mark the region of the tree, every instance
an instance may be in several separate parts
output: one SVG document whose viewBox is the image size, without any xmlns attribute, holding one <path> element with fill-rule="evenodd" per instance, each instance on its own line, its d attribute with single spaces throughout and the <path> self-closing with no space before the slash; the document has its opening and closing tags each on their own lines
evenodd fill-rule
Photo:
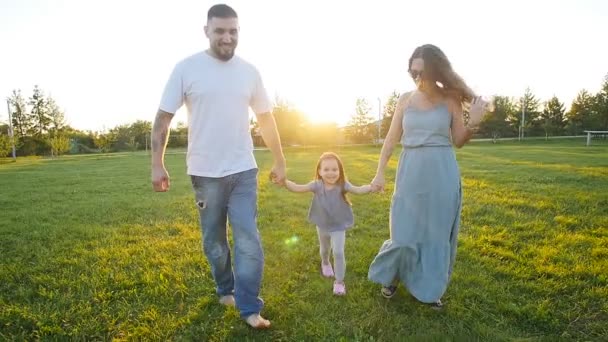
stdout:
<svg viewBox="0 0 608 342">
<path fill-rule="evenodd" d="M 594 111 L 597 116 L 596 120 L 598 125 L 596 128 L 600 130 L 608 130 L 608 73 L 604 78 L 604 80 L 600 90 L 596 95 L 596 107 Z"/>
<path fill-rule="evenodd" d="M 507 118 L 513 118 L 517 113 L 516 105 L 509 97 L 501 96 L 494 96 L 494 104 L 495 108 L 493 112 L 491 112 L 484 116 L 479 126 L 479 132 L 482 136 L 491 137 L 495 143 L 499 137 L 506 137 L 515 135 L 516 131 L 513 130 Z"/>
<path fill-rule="evenodd" d="M 46 112 L 48 116 L 49 120 L 49 133 L 53 135 L 58 134 L 62 130 L 63 130 L 66 124 L 64 112 L 61 110 L 55 101 L 52 97 L 48 96 L 45 103 L 46 107 Z"/>
<path fill-rule="evenodd" d="M 515 132 L 519 132 L 522 127 L 524 135 L 540 135 L 542 131 L 540 120 L 539 121 L 540 113 L 539 108 L 540 104 L 539 100 L 534 96 L 529 88 L 526 88 L 523 96 L 519 100 L 516 106 L 517 110 L 515 113 L 512 113 L 508 120 L 512 128 Z M 524 114 L 524 124 L 521 128 L 522 111 Z"/>
<path fill-rule="evenodd" d="M 113 128 L 108 132 L 112 142 L 110 150 L 117 151 L 133 151 L 145 149 L 148 137 L 152 127 L 152 123 L 150 121 L 138 120 L 131 124 L 120 125 Z"/>
<path fill-rule="evenodd" d="M 131 146 L 130 146 L 132 150 L 145 149 L 148 138 L 152 129 L 152 122 L 144 120 L 137 120 L 128 127 L 128 133 L 130 138 Z"/>
<path fill-rule="evenodd" d="M 577 95 L 577 96 L 572 103 L 570 109 L 566 115 L 568 120 L 567 127 L 568 133 L 573 135 L 582 134 L 585 129 L 591 129 L 590 125 L 592 120 L 594 107 L 596 106 L 595 99 L 587 90 L 583 89 Z"/>
<path fill-rule="evenodd" d="M 400 96 L 397 91 L 393 91 L 389 96 L 386 101 L 383 107 L 382 115 L 381 132 L 381 137 L 386 137 L 387 134 L 390 127 L 391 122 Z"/>
<path fill-rule="evenodd" d="M 67 136 L 63 135 L 56 135 L 49 139 L 51 140 L 50 141 L 51 151 L 52 156 L 59 156 L 69 151 L 71 147 L 71 143 L 69 138 Z"/>
<path fill-rule="evenodd" d="M 51 119 L 48 114 L 48 109 L 46 104 L 46 100 L 43 93 L 41 89 L 36 85 L 34 89 L 33 93 L 29 100 L 29 105 L 31 106 L 30 119 L 33 123 L 33 128 L 32 126 L 30 132 L 32 135 L 41 136 L 47 132 L 51 123 Z"/>
<path fill-rule="evenodd" d="M 291 145 L 296 144 L 301 144 L 303 139 L 302 128 L 306 125 L 307 121 L 304 114 L 296 109 L 292 104 L 285 100 L 277 97 L 272 111 L 277 124 L 277 128 L 283 144 Z"/>
<path fill-rule="evenodd" d="M 171 129 L 167 146 L 173 148 L 181 147 L 179 148 L 187 147 L 187 143 L 188 141 L 187 137 L 188 133 L 188 129 L 187 125 L 183 122 L 179 121 L 175 129 Z"/>
<path fill-rule="evenodd" d="M 12 122 L 14 134 L 19 137 L 23 137 L 27 135 L 28 131 L 30 131 L 33 125 L 31 118 L 28 114 L 25 101 L 21 93 L 21 90 L 13 90 L 12 95 L 8 98 L 11 109 Z"/>
<path fill-rule="evenodd" d="M 353 114 L 350 121 L 348 125 L 348 135 L 352 142 L 357 143 L 366 143 L 371 141 L 373 132 L 369 127 L 372 120 L 369 114 L 371 110 L 371 108 L 366 99 L 362 98 L 358 98 L 356 101 L 356 105 L 355 114 Z"/>
<path fill-rule="evenodd" d="M 94 138 L 94 142 L 95 146 L 101 150 L 101 152 L 110 152 L 116 140 L 116 137 L 114 131 L 110 131 L 106 133 L 97 133 L 95 137 Z"/>
<path fill-rule="evenodd" d="M 565 125 L 565 111 L 564 104 L 560 102 L 556 96 L 553 96 L 550 100 L 545 103 L 544 108 L 540 116 L 543 129 L 545 133 L 545 137 L 548 138 L 549 135 L 555 136 L 563 133 Z"/>
</svg>

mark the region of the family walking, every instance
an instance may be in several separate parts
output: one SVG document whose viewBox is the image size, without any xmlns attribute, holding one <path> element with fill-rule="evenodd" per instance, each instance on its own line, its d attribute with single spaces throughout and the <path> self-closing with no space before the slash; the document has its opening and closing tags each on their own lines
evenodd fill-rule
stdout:
<svg viewBox="0 0 608 342">
<path fill-rule="evenodd" d="M 383 243 L 369 268 L 368 278 L 379 285 L 381 294 L 390 299 L 400 283 L 420 302 L 439 309 L 450 279 L 455 259 L 462 201 L 460 174 L 453 147 L 459 148 L 468 142 L 485 113 L 488 104 L 476 95 L 457 74 L 442 51 L 434 45 L 422 45 L 415 49 L 408 62 L 408 69 L 417 89 L 400 97 L 379 157 L 376 174 L 370 184 L 357 186 L 349 182 L 345 171 L 349 162 L 330 152 L 322 153 L 316 166 L 311 165 L 315 178 L 301 185 L 286 178 L 286 163 L 272 111 L 272 106 L 260 74 L 255 66 L 235 55 L 239 34 L 238 14 L 228 5 L 214 5 L 208 11 L 205 34 L 209 41 L 209 48 L 179 61 L 175 66 L 165 86 L 152 130 L 152 182 L 155 191 L 169 191 L 170 178 L 163 162 L 171 120 L 182 105 L 187 107 L 188 128 L 187 173 L 190 177 L 200 220 L 204 253 L 209 263 L 220 303 L 236 307 L 245 321 L 254 328 L 269 328 L 271 323 L 260 315 L 264 304 L 259 296 L 264 264 L 264 256 L 257 225 L 257 202 L 258 170 L 249 129 L 249 108 L 254 112 L 265 144 L 272 153 L 274 162 L 271 171 L 272 182 L 292 192 L 313 194 L 308 218 L 317 228 L 320 254 L 319 270 L 323 277 L 334 278 L 332 290 L 335 295 L 346 295 L 347 289 L 344 279 L 347 265 L 344 251 L 346 231 L 354 226 L 354 217 L 348 196 L 382 191 L 385 185 L 385 168 L 397 143 L 402 145 L 389 214 L 390 238 Z M 232 228 L 234 248 L 230 248 L 227 237 L 227 222 Z M 463 109 L 468 111 L 469 117 L 465 124 Z"/>
</svg>

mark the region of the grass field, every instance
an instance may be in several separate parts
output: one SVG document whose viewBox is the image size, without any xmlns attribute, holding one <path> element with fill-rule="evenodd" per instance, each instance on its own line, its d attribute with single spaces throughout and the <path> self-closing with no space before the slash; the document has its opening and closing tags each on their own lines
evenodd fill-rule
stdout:
<svg viewBox="0 0 608 342">
<path fill-rule="evenodd" d="M 310 195 L 289 193 L 270 184 L 266 177 L 272 162 L 268 151 L 255 152 L 260 168 L 259 225 L 266 256 L 262 296 L 267 304 L 263 314 L 273 321 L 273 329 L 259 333 L 247 328 L 235 310 L 219 306 L 208 266 L 202 253 L 197 213 L 189 180 L 185 173 L 185 154 L 168 154 L 166 161 L 173 183 L 169 193 L 153 193 L 149 180 L 149 157 L 143 153 L 75 156 L 56 159 L 22 159 L 15 163 L 4 161 L 0 168 L 0 340 L 226 340 L 293 341 L 316 340 L 340 341 L 501 340 L 605 340 L 608 336 L 608 142 L 600 140 L 585 148 L 583 139 L 574 141 L 473 143 L 457 152 L 464 184 L 464 205 L 457 260 L 452 281 L 445 296 L 446 309 L 439 313 L 417 303 L 402 288 L 392 300 L 381 298 L 378 287 L 367 280 L 368 266 L 388 234 L 388 213 L 397 158 L 396 151 L 387 171 L 388 190 L 382 194 L 352 196 L 357 226 L 346 235 L 347 296 L 339 299 L 331 294 L 331 281 L 320 277 L 316 231 L 306 220 Z M 352 183 L 368 183 L 373 176 L 379 151 L 377 147 L 345 147 L 333 149 L 341 155 Z M 322 149 L 286 149 L 289 178 L 303 183 L 311 178 L 315 162 Z"/>
</svg>

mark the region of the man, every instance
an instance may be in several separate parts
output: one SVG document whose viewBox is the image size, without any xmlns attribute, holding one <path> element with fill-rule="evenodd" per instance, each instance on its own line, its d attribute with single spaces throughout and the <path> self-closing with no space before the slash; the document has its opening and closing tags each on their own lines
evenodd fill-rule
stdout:
<svg viewBox="0 0 608 342">
<path fill-rule="evenodd" d="M 281 184 L 285 181 L 285 162 L 275 121 L 271 113 L 272 107 L 261 78 L 256 68 L 234 54 L 238 40 L 239 28 L 237 14 L 231 7 L 221 4 L 210 7 L 204 32 L 209 40 L 209 48 L 177 63 L 166 85 L 152 131 L 152 182 L 155 191 L 167 191 L 169 187 L 169 176 L 164 166 L 164 155 L 170 123 L 176 111 L 185 103 L 188 110 L 188 137 L 187 172 L 191 179 L 199 212 L 203 239 L 203 250 L 210 264 L 220 303 L 229 306 L 235 305 L 248 324 L 255 328 L 269 328 L 270 322 L 259 315 L 264 303 L 259 297 L 264 261 L 264 257 L 256 222 L 257 210 L 257 182 L 258 170 L 254 156 L 249 124 L 249 107 L 255 112 L 263 139 L 273 154 L 274 164 L 271 173 L 274 182 Z M 227 238 L 227 219 L 231 225 L 234 242 L 234 274 L 231 262 L 231 252 Z"/>
</svg>

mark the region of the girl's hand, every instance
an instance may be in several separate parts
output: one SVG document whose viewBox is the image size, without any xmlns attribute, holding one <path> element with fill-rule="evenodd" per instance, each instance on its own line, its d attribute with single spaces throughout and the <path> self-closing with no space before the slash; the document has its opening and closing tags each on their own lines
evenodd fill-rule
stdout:
<svg viewBox="0 0 608 342">
<path fill-rule="evenodd" d="M 383 174 L 379 174 L 377 173 L 371 183 L 372 192 L 380 192 L 384 190 L 385 182 L 384 176 Z"/>
</svg>

